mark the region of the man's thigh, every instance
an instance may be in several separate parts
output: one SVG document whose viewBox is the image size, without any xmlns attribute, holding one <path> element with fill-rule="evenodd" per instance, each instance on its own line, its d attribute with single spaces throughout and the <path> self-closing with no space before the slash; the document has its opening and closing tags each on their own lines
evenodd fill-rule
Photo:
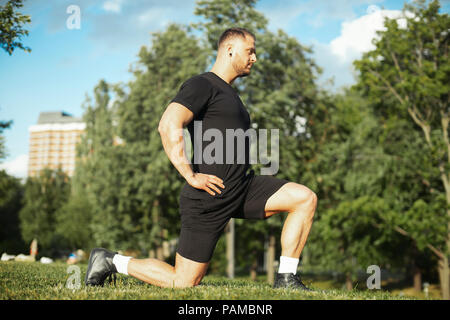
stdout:
<svg viewBox="0 0 450 320">
<path fill-rule="evenodd" d="M 290 182 L 289 181 L 272 176 L 266 175 L 256 175 L 252 180 L 248 189 L 243 206 L 243 210 L 241 210 L 234 216 L 235 218 L 252 219 L 262 219 L 266 218 L 265 213 L 265 207 L 266 203 L 270 197 L 286 184 Z"/>
</svg>

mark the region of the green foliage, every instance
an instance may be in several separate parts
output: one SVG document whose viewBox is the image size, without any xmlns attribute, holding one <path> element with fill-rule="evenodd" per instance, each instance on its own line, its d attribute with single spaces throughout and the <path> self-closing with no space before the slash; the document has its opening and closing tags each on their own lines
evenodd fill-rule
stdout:
<svg viewBox="0 0 450 320">
<path fill-rule="evenodd" d="M 6 157 L 5 144 L 5 140 L 3 134 L 3 130 L 8 128 L 11 126 L 12 122 L 12 120 L 10 121 L 0 121 L 0 160 L 4 159 Z"/>
<path fill-rule="evenodd" d="M 431 208 L 436 207 L 434 187 L 439 186 L 436 176 L 423 179 L 422 172 L 428 172 L 433 168 L 429 155 L 423 152 L 424 144 L 420 131 L 407 121 L 392 117 L 388 119 L 380 118 L 372 108 L 371 101 L 364 98 L 354 88 L 337 95 L 327 111 L 329 115 L 326 122 L 319 125 L 323 127 L 326 135 L 315 159 L 308 164 L 308 173 L 306 183 L 317 189 L 319 204 L 317 218 L 308 241 L 312 265 L 318 265 L 340 272 L 355 276 L 359 270 L 363 270 L 372 264 L 408 271 L 418 257 L 418 251 L 428 264 L 433 262 L 432 254 L 423 242 L 419 245 L 416 236 L 421 233 L 427 244 L 437 245 L 442 244 L 442 237 L 435 234 L 445 221 L 445 211 L 441 209 L 429 215 Z M 428 208 L 420 213 L 421 219 L 411 209 L 416 201 L 421 201 L 422 205 L 421 209 Z M 425 229 L 417 228 L 419 223 Z"/>
<path fill-rule="evenodd" d="M 56 211 L 61 208 L 68 198 L 70 193 L 70 183 L 68 177 L 60 170 L 55 171 L 48 169 L 44 169 L 37 178 L 29 177 L 26 182 L 23 200 L 23 207 L 19 213 L 21 233 L 24 240 L 29 244 L 35 237 L 38 241 L 41 251 L 48 252 L 57 247 L 58 237 L 56 231 Z"/>
<path fill-rule="evenodd" d="M 235 1 L 221 0 L 201 0 L 197 2 L 197 6 L 195 10 L 196 15 L 204 17 L 206 21 L 198 24 L 194 24 L 193 27 L 205 33 L 208 42 L 213 50 L 217 50 L 217 43 L 221 34 L 225 29 L 233 27 L 240 27 L 245 28 L 254 33 L 261 32 L 266 32 L 268 21 L 261 13 L 254 9 L 257 0 L 239 0 Z"/>
<path fill-rule="evenodd" d="M 21 253 L 24 247 L 24 244 L 20 235 L 19 222 L 19 212 L 22 207 L 23 187 L 20 182 L 20 180 L 9 175 L 4 170 L 0 170 L 0 225 L 2 226 L 0 229 L 0 252 L 6 252 L 10 254 Z"/>
<path fill-rule="evenodd" d="M 320 222 L 315 226 L 317 234 L 319 233 L 323 244 L 329 252 L 319 260 L 323 267 L 331 268 L 332 270 L 347 273 L 355 273 L 358 267 L 363 268 L 373 264 L 380 265 L 383 260 L 382 251 L 385 238 L 384 231 L 376 226 L 382 222 L 382 216 L 388 214 L 389 209 L 383 199 L 369 196 L 364 196 L 350 201 L 343 201 L 334 209 L 326 210 L 321 216 Z"/>
<path fill-rule="evenodd" d="M 413 5 L 406 4 L 405 9 L 412 13 L 412 16 L 406 14 L 404 18 L 407 25 L 406 29 L 400 28 L 398 20 L 387 18 L 385 24 L 386 30 L 378 32 L 380 39 L 374 42 L 376 49 L 364 54 L 362 59 L 353 63 L 360 72 L 359 85 L 372 100 L 379 103 L 379 112 L 383 114 L 396 114 L 404 116 L 412 112 L 417 114 L 418 120 L 429 125 L 438 123 L 440 112 L 447 112 L 444 105 L 448 104 L 449 90 L 449 77 L 450 73 L 448 55 L 448 32 L 450 25 L 450 20 L 448 14 L 439 14 L 439 1 L 431 1 L 427 7 L 425 1 L 418 1 Z"/>
<path fill-rule="evenodd" d="M 72 193 L 68 200 L 57 210 L 56 215 L 55 228 L 58 236 L 68 248 L 72 249 L 83 248 L 88 248 L 92 247 L 92 233 L 90 224 L 92 219 L 91 212 L 92 209 L 86 199 L 87 198 Z"/>
<path fill-rule="evenodd" d="M 448 117 L 444 109 L 448 98 L 448 90 L 442 90 L 449 84 L 444 75 L 436 77 L 438 72 L 445 72 L 449 61 L 445 57 L 446 39 L 437 37 L 447 30 L 448 17 L 437 13 L 437 2 L 433 2 L 427 7 L 421 2 L 417 2 L 414 7 L 407 6 L 408 10 L 415 13 L 415 18 L 407 17 L 407 29 L 401 29 L 395 20 L 386 20 L 386 30 L 379 33 L 380 39 L 375 41 L 376 49 L 365 54 L 355 65 L 360 72 L 358 84 L 340 95 L 322 100 L 327 107 L 323 123 L 316 123 L 312 131 L 312 141 L 317 151 L 316 156 L 308 164 L 305 183 L 317 191 L 319 199 L 318 215 L 309 240 L 312 263 L 352 275 L 372 264 L 408 271 L 419 262 L 429 268 L 436 262 L 433 249 L 446 247 L 448 218 L 443 185 L 440 178 L 445 174 L 440 166 L 446 157 L 444 146 L 445 137 L 438 125 Z"/>
<path fill-rule="evenodd" d="M 27 52 L 31 52 L 30 48 L 25 46 L 20 42 L 22 37 L 28 35 L 28 30 L 23 29 L 23 25 L 31 23 L 31 18 L 27 15 L 23 15 L 16 10 L 23 6 L 23 0 L 9 0 L 4 6 L 0 6 L 0 44 L 1 48 L 5 50 L 10 56 L 17 47 Z"/>
<path fill-rule="evenodd" d="M 400 226 L 404 229 L 409 231 L 411 236 L 414 240 L 419 250 L 423 251 L 427 249 L 427 245 L 431 244 L 438 248 L 441 248 L 445 245 L 448 219 L 446 212 L 446 202 L 444 196 L 439 196 L 430 203 L 428 203 L 421 199 L 416 200 L 409 209 L 402 215 L 398 224 Z"/>
<path fill-rule="evenodd" d="M 80 228 L 88 229 L 91 233 L 92 244 L 96 246 L 104 246 L 114 248 L 118 247 L 117 243 L 120 232 L 120 224 L 122 217 L 118 215 L 116 205 L 120 196 L 119 190 L 120 186 L 119 177 L 116 172 L 120 161 L 116 156 L 118 150 L 113 145 L 115 129 L 113 125 L 113 112 L 108 108 L 111 100 L 110 93 L 110 86 L 103 80 L 94 88 L 94 104 L 87 98 L 83 117 L 86 124 L 86 129 L 77 150 L 78 157 L 73 182 L 73 191 L 68 209 L 73 205 L 84 207 L 86 211 L 83 219 L 80 223 Z"/>
<path fill-rule="evenodd" d="M 355 275 L 358 271 L 372 264 L 378 264 L 389 259 L 384 253 L 386 241 L 390 240 L 390 229 L 378 228 L 378 224 L 383 224 L 383 217 L 389 214 L 389 207 L 383 198 L 384 190 L 384 178 L 392 160 L 383 151 L 378 138 L 382 131 L 367 105 L 355 91 L 347 90 L 341 95 L 336 96 L 333 104 L 329 104 L 327 120 L 324 124 L 318 122 L 317 126 L 324 128 L 326 136 L 318 146 L 320 148 L 314 160 L 308 163 L 306 182 L 316 188 L 319 200 L 318 214 L 312 229 L 308 252 L 311 253 L 312 265 L 316 264 L 338 272 Z"/>
<path fill-rule="evenodd" d="M 385 30 L 379 32 L 379 39 L 374 41 L 375 49 L 363 55 L 362 59 L 353 63 L 360 73 L 357 86 L 365 96 L 371 100 L 376 112 L 384 122 L 392 127 L 396 121 L 401 122 L 406 119 L 415 124 L 422 132 L 422 155 L 418 152 L 414 172 L 415 178 L 409 182 L 416 185 L 424 184 L 429 187 L 428 192 L 420 195 L 411 202 L 412 207 L 406 208 L 409 219 L 413 221 L 421 221 L 427 211 L 425 226 L 447 222 L 447 227 L 434 231 L 442 231 L 441 235 L 424 240 L 424 235 L 418 231 L 420 223 L 411 222 L 407 224 L 419 247 L 423 248 L 426 242 L 438 247 L 441 253 L 445 253 L 450 247 L 450 212 L 447 207 L 450 202 L 450 165 L 450 143 L 448 137 L 449 111 L 448 104 L 449 100 L 450 66 L 448 56 L 448 48 L 450 21 L 448 14 L 439 14 L 440 2 L 419 0 L 412 4 L 406 4 L 404 10 L 410 12 L 403 17 L 407 27 L 401 29 L 398 21 L 389 19 L 385 21 Z M 447 205 L 438 209 L 437 205 L 445 194 Z M 436 186 L 436 179 L 441 179 L 441 184 Z M 442 216 L 443 209 L 447 211 L 447 217 Z M 446 239 L 446 245 L 441 239 Z M 418 141 L 413 142 L 418 145 Z"/>
</svg>

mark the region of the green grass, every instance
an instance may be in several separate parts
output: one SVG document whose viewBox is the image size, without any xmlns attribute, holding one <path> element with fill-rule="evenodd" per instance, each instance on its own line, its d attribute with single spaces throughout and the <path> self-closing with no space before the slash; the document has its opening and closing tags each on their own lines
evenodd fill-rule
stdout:
<svg viewBox="0 0 450 320">
<path fill-rule="evenodd" d="M 388 292 L 380 290 L 351 290 L 327 289 L 318 292 L 306 293 L 294 290 L 272 289 L 270 285 L 262 279 L 253 282 L 247 278 L 241 278 L 230 280 L 224 277 L 206 276 L 201 285 L 194 288 L 182 289 L 165 289 L 152 286 L 128 276 L 118 275 L 116 287 L 107 284 L 103 287 L 85 287 L 83 283 L 85 273 L 87 266 L 83 264 L 79 265 L 81 272 L 81 289 L 66 289 L 66 284 L 71 274 L 67 273 L 68 266 L 62 263 L 55 263 L 47 265 L 36 262 L 0 262 L 0 300 L 7 300 L 55 300 L 104 300 L 108 299 L 135 300 L 264 300 L 394 300 L 413 300 L 418 298 L 394 295 Z M 316 289 L 324 289 L 325 285 L 321 283 L 310 283 L 306 279 L 305 283 Z"/>
</svg>

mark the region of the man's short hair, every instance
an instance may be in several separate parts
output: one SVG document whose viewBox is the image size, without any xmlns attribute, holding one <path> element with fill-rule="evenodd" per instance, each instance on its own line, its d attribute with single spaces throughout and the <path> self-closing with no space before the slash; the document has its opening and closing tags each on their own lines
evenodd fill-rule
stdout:
<svg viewBox="0 0 450 320">
<path fill-rule="evenodd" d="M 225 30 L 221 35 L 218 41 L 218 48 L 227 40 L 231 38 L 238 37 L 242 37 L 244 40 L 248 35 L 250 36 L 254 39 L 256 39 L 254 34 L 249 31 L 249 30 L 242 28 L 234 27 L 236 28 L 230 28 Z"/>
</svg>

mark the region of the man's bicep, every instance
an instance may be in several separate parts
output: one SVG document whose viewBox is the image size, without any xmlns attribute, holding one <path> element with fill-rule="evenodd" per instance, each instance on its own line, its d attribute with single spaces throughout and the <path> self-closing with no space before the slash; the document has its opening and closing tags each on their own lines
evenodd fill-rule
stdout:
<svg viewBox="0 0 450 320">
<path fill-rule="evenodd" d="M 164 128 L 170 124 L 177 126 L 175 127 L 183 128 L 189 123 L 191 122 L 194 116 L 193 112 L 183 105 L 176 102 L 171 102 L 168 106 L 162 116 L 159 125 L 160 128 Z"/>
</svg>

